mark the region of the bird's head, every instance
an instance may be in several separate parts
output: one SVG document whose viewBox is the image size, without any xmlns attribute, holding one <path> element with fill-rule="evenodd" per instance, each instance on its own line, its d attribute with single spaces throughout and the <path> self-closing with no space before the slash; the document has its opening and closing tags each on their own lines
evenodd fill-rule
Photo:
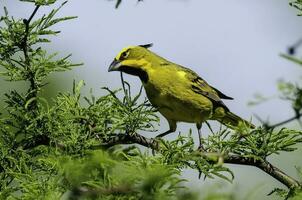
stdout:
<svg viewBox="0 0 302 200">
<path fill-rule="evenodd" d="M 108 72 L 115 71 L 125 72 L 125 73 L 137 76 L 139 76 L 142 81 L 147 82 L 148 80 L 148 75 L 146 70 L 150 64 L 150 63 L 147 58 L 148 58 L 151 53 L 148 49 L 148 48 L 152 46 L 152 44 L 145 44 L 147 45 L 131 46 L 122 49 L 114 59 L 110 65 Z"/>
</svg>

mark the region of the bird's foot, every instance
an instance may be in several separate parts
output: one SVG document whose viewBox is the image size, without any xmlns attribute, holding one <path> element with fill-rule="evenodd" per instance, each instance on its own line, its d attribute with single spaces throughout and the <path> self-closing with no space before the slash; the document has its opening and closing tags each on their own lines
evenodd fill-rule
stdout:
<svg viewBox="0 0 302 200">
<path fill-rule="evenodd" d="M 197 149 L 198 151 L 205 152 L 206 151 L 202 144 L 201 143 Z"/>
<path fill-rule="evenodd" d="M 161 139 L 161 137 L 162 136 L 158 135 L 156 137 L 152 139 L 153 141 L 158 143 L 158 146 Z M 152 155 L 155 156 L 156 152 L 156 150 L 154 149 L 152 149 Z M 158 148 L 158 147 L 157 146 L 157 148 Z"/>
</svg>

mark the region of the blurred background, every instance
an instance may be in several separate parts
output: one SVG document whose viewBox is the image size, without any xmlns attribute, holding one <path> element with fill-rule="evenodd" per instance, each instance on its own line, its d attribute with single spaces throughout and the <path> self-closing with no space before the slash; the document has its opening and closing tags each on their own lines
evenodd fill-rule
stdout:
<svg viewBox="0 0 302 200">
<path fill-rule="evenodd" d="M 277 80 L 281 79 L 296 81 L 300 81 L 301 69 L 295 65 L 280 57 L 279 54 L 287 51 L 287 48 L 302 37 L 302 18 L 296 16 L 296 10 L 288 6 L 288 1 L 262 0 L 215 0 L 148 0 L 138 3 L 134 0 L 124 0 L 118 9 L 114 9 L 116 1 L 96 0 L 83 1 L 79 0 L 72 0 L 59 12 L 59 16 L 78 16 L 78 19 L 63 23 L 56 28 L 62 32 L 58 37 L 52 38 L 53 43 L 45 46 L 51 52 L 59 52 L 63 56 L 72 52 L 74 62 L 83 62 L 84 65 L 71 71 L 51 76 L 48 85 L 43 92 L 50 100 L 59 91 L 71 91 L 73 80 L 85 80 L 86 86 L 83 93 L 88 94 L 91 87 L 96 96 L 106 94 L 99 87 L 108 86 L 113 89 L 121 87 L 119 73 L 107 73 L 108 66 L 119 51 L 125 46 L 151 43 L 155 43 L 151 50 L 174 62 L 190 68 L 195 71 L 212 85 L 228 95 L 234 97 L 234 101 L 225 101 L 226 105 L 235 113 L 247 119 L 253 119 L 254 124 L 260 124 L 255 117 L 255 113 L 263 119 L 269 119 L 272 123 L 281 121 L 292 116 L 291 106 L 288 102 L 278 99 Z M 233 184 L 217 179 L 198 179 L 198 173 L 188 170 L 183 172 L 183 176 L 188 180 L 187 184 L 193 189 L 205 193 L 209 188 L 229 191 L 236 191 L 237 195 L 243 199 L 276 199 L 265 196 L 275 187 L 283 187 L 282 185 L 261 171 L 253 167 L 233 165 L 229 167 L 235 172 L 235 179 Z M 270 158 L 273 163 L 293 176 L 298 177 L 294 166 L 302 166 L 301 149 L 296 152 Z M 0 0 L 0 7 L 7 6 L 10 15 L 22 18 L 27 18 L 33 10 L 33 5 L 10 0 Z M 4 92 L 14 88 L 26 87 L 22 82 L 12 85 L 0 79 L 0 92 L 2 100 Z M 259 93 L 272 98 L 268 102 L 252 107 L 247 104 Z M 192 128 L 194 137 L 197 141 L 196 125 L 180 123 L 177 130 L 185 134 Z M 125 79 L 132 85 L 134 91 L 138 91 L 141 84 L 138 78 L 125 75 Z M 158 134 L 168 129 L 167 121 L 161 118 Z M 45 7 L 38 11 L 39 16 L 48 11 Z M 177 132 L 166 137 L 169 139 L 176 138 Z M 205 136 L 210 132 L 206 127 L 202 130 Z M 217 129 L 219 125 L 213 121 L 212 126 Z M 297 127 L 297 123 L 291 123 L 288 127 Z"/>
</svg>

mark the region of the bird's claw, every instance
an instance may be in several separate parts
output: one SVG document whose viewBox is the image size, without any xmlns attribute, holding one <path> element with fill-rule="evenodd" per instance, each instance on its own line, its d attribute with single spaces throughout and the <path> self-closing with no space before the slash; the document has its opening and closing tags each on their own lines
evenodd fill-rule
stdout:
<svg viewBox="0 0 302 200">
<path fill-rule="evenodd" d="M 198 151 L 202 151 L 202 152 L 206 151 L 202 144 L 201 143 L 197 149 Z"/>
</svg>

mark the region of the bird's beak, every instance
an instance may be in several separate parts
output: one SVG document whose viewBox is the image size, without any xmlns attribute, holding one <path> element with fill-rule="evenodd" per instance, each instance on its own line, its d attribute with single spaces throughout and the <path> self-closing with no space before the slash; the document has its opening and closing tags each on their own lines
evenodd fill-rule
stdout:
<svg viewBox="0 0 302 200">
<path fill-rule="evenodd" d="M 114 59 L 110 65 L 108 69 L 108 72 L 115 71 L 119 71 L 120 65 L 121 67 L 121 64 L 118 60 Z"/>
</svg>

